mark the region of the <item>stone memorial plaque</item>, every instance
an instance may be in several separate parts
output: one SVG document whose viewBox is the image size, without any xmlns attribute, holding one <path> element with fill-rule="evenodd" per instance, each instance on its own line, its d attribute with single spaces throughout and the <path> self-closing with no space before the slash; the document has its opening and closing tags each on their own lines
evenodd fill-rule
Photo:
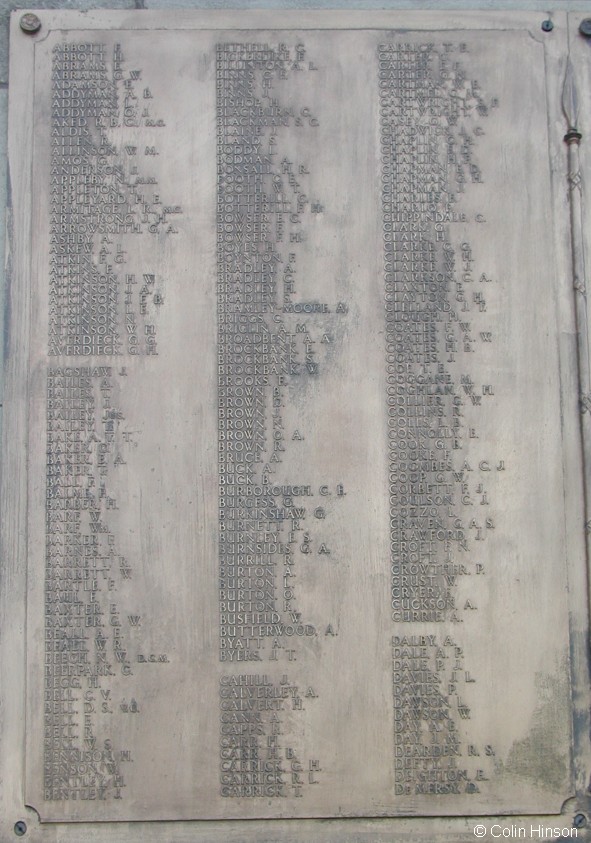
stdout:
<svg viewBox="0 0 591 843">
<path fill-rule="evenodd" d="M 8 841 L 23 821 L 32 840 L 173 840 L 202 840 L 382 840 L 381 833 L 471 840 L 476 817 L 537 818 L 544 830 L 569 831 L 588 781 L 585 521 L 580 416 L 587 325 L 584 292 L 584 195 L 578 170 L 580 87 L 590 64 L 572 15 L 570 58 L 566 14 L 545 32 L 541 15 L 441 13 L 42 13 L 34 33 L 13 22 L 11 80 L 11 183 L 13 190 L 4 487 L 5 663 L 13 676 L 2 733 L 10 768 L 3 820 Z"/>
</svg>

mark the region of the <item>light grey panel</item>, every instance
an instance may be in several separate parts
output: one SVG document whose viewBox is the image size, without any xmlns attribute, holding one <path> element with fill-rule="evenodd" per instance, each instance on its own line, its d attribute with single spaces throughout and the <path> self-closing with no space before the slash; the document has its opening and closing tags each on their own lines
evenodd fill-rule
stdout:
<svg viewBox="0 0 591 843">
<path fill-rule="evenodd" d="M 581 641 L 587 622 L 576 342 L 581 321 L 571 286 L 578 239 L 563 106 L 578 78 L 567 61 L 566 16 L 545 33 L 538 14 L 259 13 L 39 13 L 42 28 L 32 36 L 13 26 L 24 56 L 13 62 L 11 164 L 15 201 L 8 384 L 14 402 L 6 428 L 5 547 L 17 568 L 8 593 L 26 612 L 26 629 L 2 620 L 18 680 L 8 692 L 4 735 L 14 754 L 6 800 L 7 835 L 21 817 L 34 840 L 107 839 L 114 828 L 121 839 L 333 839 L 381 839 L 379 834 L 471 836 L 478 817 L 513 816 L 517 827 L 569 830 L 588 761 L 584 696 L 588 681 Z"/>
</svg>

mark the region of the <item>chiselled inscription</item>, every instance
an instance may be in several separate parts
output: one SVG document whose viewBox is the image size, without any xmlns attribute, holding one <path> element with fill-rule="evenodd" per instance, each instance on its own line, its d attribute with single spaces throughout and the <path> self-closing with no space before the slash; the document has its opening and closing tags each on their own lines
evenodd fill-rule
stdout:
<svg viewBox="0 0 591 843">
<path fill-rule="evenodd" d="M 138 236 L 166 239 L 179 232 L 174 222 L 183 211 L 179 205 L 165 205 L 156 177 L 149 174 L 149 161 L 160 153 L 153 140 L 165 124 L 155 113 L 152 93 L 142 78 L 142 70 L 129 68 L 119 44 L 109 51 L 103 43 L 75 43 L 56 46 L 53 51 L 52 82 L 50 272 L 49 297 L 49 354 L 68 356 L 157 354 L 157 311 L 164 301 L 165 280 L 159 277 L 136 256 Z M 143 146 L 138 145 L 136 132 L 140 127 Z"/>
<path fill-rule="evenodd" d="M 464 239 L 458 249 L 453 229 L 486 224 L 482 214 L 471 220 L 463 209 L 463 194 L 483 178 L 474 150 L 482 125 L 495 102 L 485 98 L 477 81 L 468 79 L 462 62 L 468 46 L 451 43 L 436 49 L 432 44 L 384 43 L 378 49 L 381 126 L 382 188 L 386 330 L 390 513 L 392 620 L 396 623 L 461 624 L 464 613 L 477 609 L 469 597 L 458 604 L 455 585 L 459 578 L 479 573 L 477 547 L 494 525 L 488 492 L 481 471 L 476 484 L 468 479 L 472 469 L 462 452 L 468 439 L 478 436 L 472 413 L 494 396 L 493 385 L 476 385 L 469 372 L 479 344 L 493 336 L 486 322 L 485 275 L 478 282 L 471 245 Z M 436 793 L 477 792 L 478 786 L 466 772 L 464 781 L 457 778 L 456 757 L 465 754 L 455 720 L 468 717 L 469 707 L 460 699 L 460 680 L 445 681 L 450 655 L 432 636 L 424 636 L 424 646 L 414 647 L 414 637 L 402 638 L 394 659 L 395 732 L 397 780 L 403 767 L 405 784 L 398 783 L 399 793 Z"/>
<path fill-rule="evenodd" d="M 303 434 L 285 429 L 283 417 L 289 386 L 298 379 L 318 377 L 320 365 L 312 324 L 314 314 L 328 312 L 327 302 L 301 300 L 297 292 L 298 254 L 310 214 L 320 212 L 321 205 L 307 198 L 308 163 L 290 160 L 282 151 L 282 139 L 292 133 L 306 133 L 311 141 L 319 119 L 307 107 L 281 101 L 281 80 L 302 71 L 305 48 L 241 43 L 217 45 L 218 176 L 218 340 L 219 366 L 218 389 L 220 497 L 220 656 L 222 661 L 257 661 L 264 659 L 293 658 L 297 639 L 316 636 L 316 629 L 297 612 L 297 548 L 309 553 L 311 538 L 307 527 L 314 492 L 306 477 L 286 478 L 282 469 L 283 455 Z M 329 554 L 328 545 L 321 544 L 317 552 Z M 302 323 L 301 313 L 312 316 L 308 323 Z"/>
<path fill-rule="evenodd" d="M 152 653 L 148 642 L 137 638 L 143 616 L 120 609 L 117 594 L 129 594 L 135 566 L 119 549 L 116 530 L 123 502 L 113 494 L 111 480 L 137 442 L 137 432 L 127 429 L 117 396 L 133 375 L 131 367 L 53 365 L 47 371 L 47 431 L 45 629 L 46 652 L 45 687 L 44 797 L 52 801 L 122 799 L 126 788 L 125 763 L 133 760 L 131 749 L 119 746 L 116 735 L 126 731 L 125 718 L 140 716 L 143 704 L 133 674 L 169 662 L 167 653 Z M 51 187 L 49 309 L 49 355 L 63 358 L 157 355 L 157 313 L 164 300 L 165 281 L 141 260 L 140 239 L 158 237 L 163 243 L 178 232 L 172 220 L 183 211 L 180 206 L 165 206 L 147 162 L 159 152 L 151 140 L 166 124 L 156 115 L 152 94 L 139 69 L 128 67 L 121 46 L 82 42 L 55 46 L 52 57 Z M 145 145 L 141 149 L 132 141 L 139 128 Z"/>
<path fill-rule="evenodd" d="M 125 784 L 124 763 L 131 761 L 131 751 L 112 742 L 109 725 L 117 712 L 138 713 L 138 700 L 114 699 L 111 691 L 114 674 L 132 675 L 126 632 L 127 619 L 122 618 L 116 595 L 122 581 L 131 578 L 131 568 L 126 558 L 118 553 L 115 538 L 109 527 L 109 516 L 119 505 L 109 493 L 108 472 L 116 456 L 116 421 L 122 417 L 113 400 L 113 369 L 109 367 L 50 367 L 47 384 L 46 570 L 45 587 L 45 743 L 44 766 L 45 800 L 76 800 L 120 798 Z"/>
<path fill-rule="evenodd" d="M 137 565 L 120 551 L 113 524 L 119 514 L 120 502 L 111 492 L 113 471 L 126 464 L 132 437 L 124 424 L 124 415 L 117 401 L 120 385 L 117 371 L 111 366 L 49 367 L 47 383 L 45 636 L 45 701 L 44 792 L 46 800 L 122 799 L 126 785 L 125 764 L 134 760 L 131 748 L 119 746 L 115 735 L 126 730 L 126 717 L 141 715 L 143 703 L 135 677 L 142 671 L 168 664 L 169 654 L 146 652 L 149 637 L 141 643 L 136 632 L 144 622 L 143 615 L 122 610 L 119 597 L 137 588 Z"/>
<path fill-rule="evenodd" d="M 392 641 L 395 736 L 395 791 L 398 796 L 469 794 L 477 793 L 482 783 L 489 779 L 490 759 L 494 754 L 493 746 L 477 747 L 472 744 L 465 748 L 456 721 L 469 720 L 472 712 L 463 695 L 466 685 L 475 681 L 465 668 L 463 648 L 458 646 L 450 636 L 426 635 L 394 636 Z"/>
<path fill-rule="evenodd" d="M 277 683 L 267 675 L 239 674 L 222 676 L 220 683 L 220 715 L 221 727 L 220 766 L 221 796 L 226 797 L 302 797 L 304 787 L 320 782 L 320 759 L 303 759 L 300 747 L 294 746 L 293 735 L 286 726 L 287 719 L 303 709 L 303 692 L 284 674 Z M 312 692 L 309 688 L 306 693 L 309 698 Z"/>
<path fill-rule="evenodd" d="M 531 265 L 534 250 L 547 251 L 545 204 L 552 183 L 545 167 L 548 119 L 531 96 L 532 138 L 522 143 L 512 81 L 521 53 L 534 63 L 551 57 L 540 34 L 503 33 L 507 72 L 496 77 L 497 45 L 487 31 L 337 26 L 325 18 L 304 30 L 190 24 L 192 12 L 170 27 L 101 28 L 94 16 L 70 31 L 45 27 L 35 44 L 33 191 L 23 204 L 34 225 L 30 265 L 17 272 L 32 284 L 27 376 L 16 396 L 27 409 L 27 536 L 26 801 L 46 824 L 198 822 L 199 829 L 223 821 L 339 820 L 402 817 L 474 817 L 559 810 L 570 794 L 569 727 L 569 640 L 563 454 L 552 450 L 562 428 L 558 351 L 552 346 L 552 270 Z M 523 198 L 510 190 L 532 160 L 538 179 Z M 505 198 L 510 195 L 528 236 L 512 239 Z M 526 90 L 539 95 L 544 83 L 526 71 Z M 531 437 L 533 406 L 543 407 L 544 418 Z"/>
</svg>

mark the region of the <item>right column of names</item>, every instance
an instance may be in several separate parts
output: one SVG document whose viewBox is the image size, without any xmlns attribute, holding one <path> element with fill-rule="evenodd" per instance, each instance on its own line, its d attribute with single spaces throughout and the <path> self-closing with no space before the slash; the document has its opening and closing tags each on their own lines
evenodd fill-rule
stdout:
<svg viewBox="0 0 591 843">
<path fill-rule="evenodd" d="M 397 795 L 478 793 L 486 782 L 492 747 L 471 745 L 466 738 L 470 733 L 469 683 L 474 682 L 458 630 L 476 604 L 466 593 L 462 577 L 481 573 L 477 549 L 494 525 L 482 472 L 473 471 L 468 456 L 470 438 L 477 438 L 474 417 L 494 392 L 491 384 L 475 384 L 471 377 L 469 361 L 477 356 L 478 344 L 490 341 L 483 283 L 477 283 L 471 245 L 465 238 L 469 224 L 482 224 L 485 218 L 465 211 L 464 196 L 482 178 L 475 151 L 482 123 L 496 103 L 482 93 L 477 81 L 469 79 L 464 66 L 467 50 L 466 44 L 383 43 L 378 46 L 385 290 L 391 587 L 395 765 Z"/>
</svg>

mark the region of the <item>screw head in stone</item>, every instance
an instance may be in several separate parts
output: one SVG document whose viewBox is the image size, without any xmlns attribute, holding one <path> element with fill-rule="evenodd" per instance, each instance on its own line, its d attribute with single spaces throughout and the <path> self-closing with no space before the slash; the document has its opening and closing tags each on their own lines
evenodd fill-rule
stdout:
<svg viewBox="0 0 591 843">
<path fill-rule="evenodd" d="M 22 31 L 28 34 L 32 34 L 38 32 L 41 27 L 41 22 L 37 15 L 30 13 L 25 13 L 20 19 L 20 27 Z"/>
<path fill-rule="evenodd" d="M 585 18 L 580 22 L 579 30 L 582 35 L 586 37 L 591 37 L 591 18 Z"/>
<path fill-rule="evenodd" d="M 542 21 L 541 27 L 544 32 L 549 32 L 553 30 L 554 26 L 553 22 L 549 19 Z"/>
<path fill-rule="evenodd" d="M 26 833 L 27 827 L 25 821 L 17 821 L 14 826 L 14 833 L 18 836 L 22 836 Z"/>
</svg>

